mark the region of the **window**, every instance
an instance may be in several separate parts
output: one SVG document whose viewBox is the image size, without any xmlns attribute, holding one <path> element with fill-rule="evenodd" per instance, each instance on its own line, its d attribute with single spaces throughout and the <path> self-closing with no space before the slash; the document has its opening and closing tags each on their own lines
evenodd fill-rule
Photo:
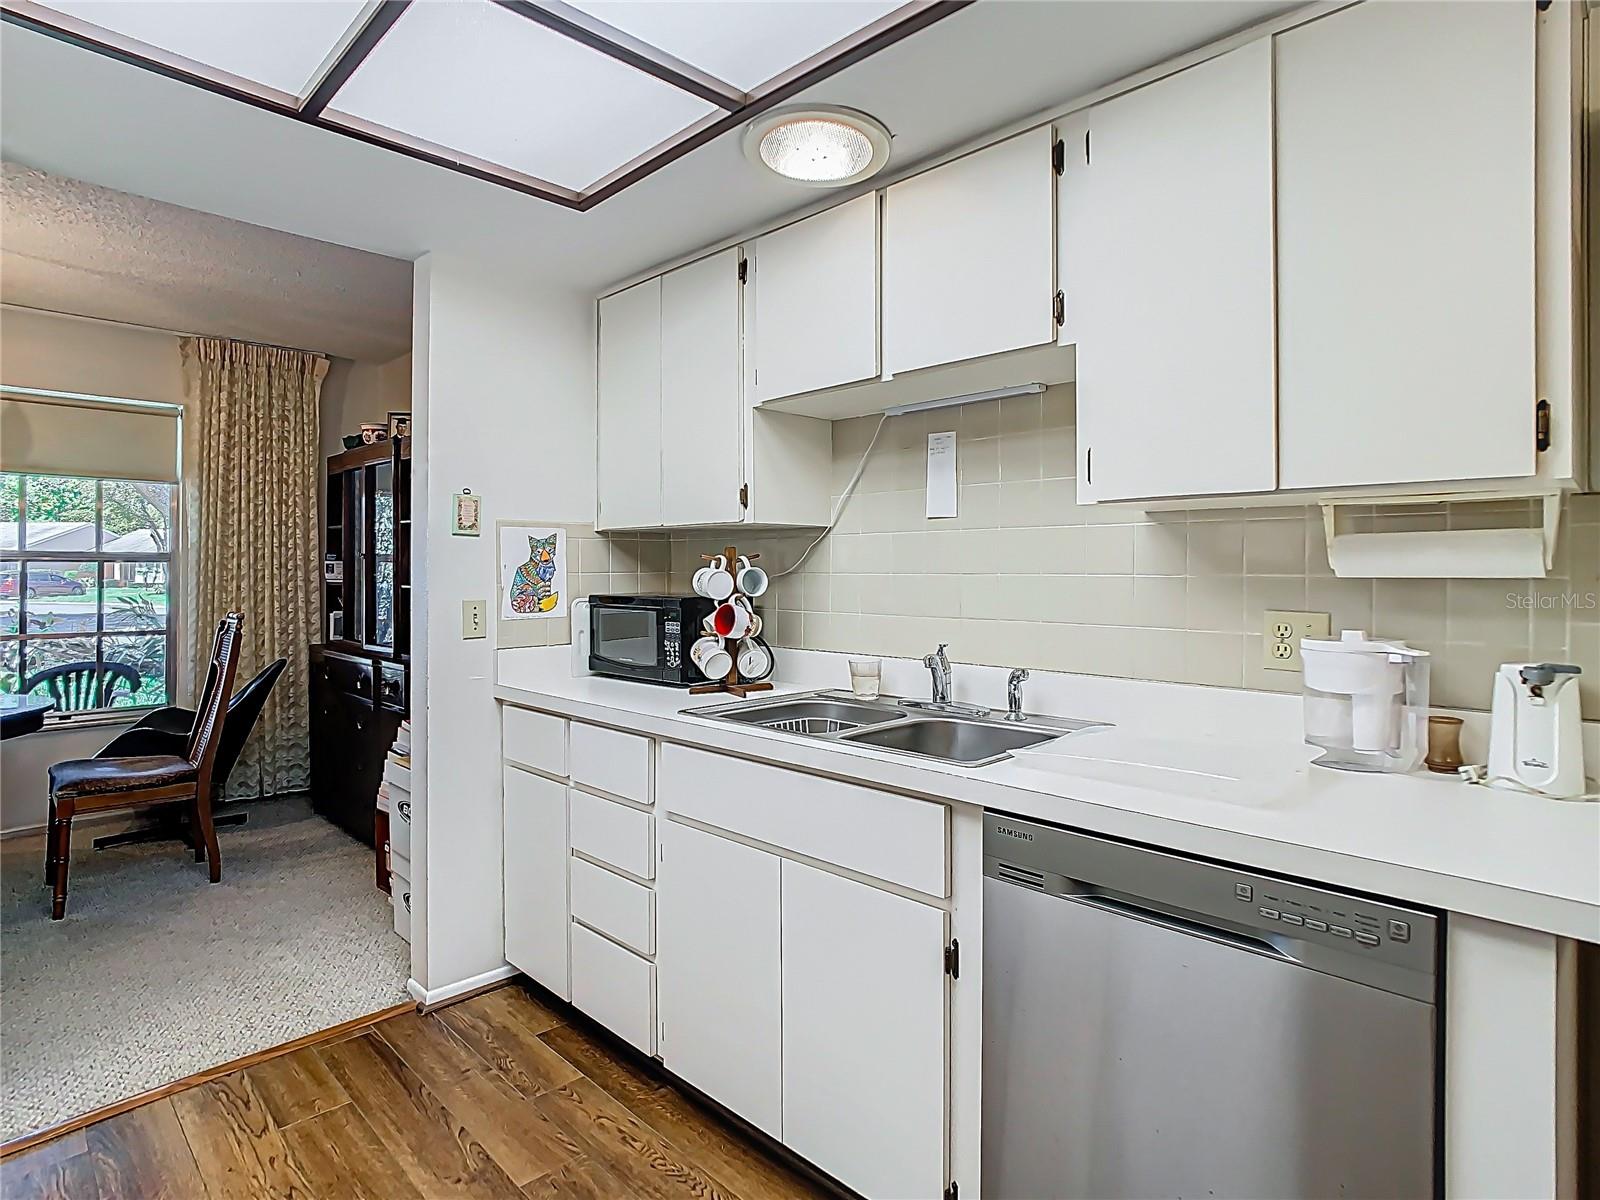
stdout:
<svg viewBox="0 0 1600 1200">
<path fill-rule="evenodd" d="M 170 483 L 0 472 L 0 692 L 51 694 L 51 679 L 67 682 L 64 714 L 165 705 L 171 696 L 175 655 L 170 617 L 172 535 L 176 487 Z M 108 667 L 103 692 L 97 695 L 89 683 L 70 685 Z"/>
</svg>

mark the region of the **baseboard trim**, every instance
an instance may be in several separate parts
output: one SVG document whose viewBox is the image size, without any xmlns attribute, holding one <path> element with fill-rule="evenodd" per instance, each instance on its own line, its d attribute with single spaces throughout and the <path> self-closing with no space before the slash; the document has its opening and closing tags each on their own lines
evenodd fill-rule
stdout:
<svg viewBox="0 0 1600 1200">
<path fill-rule="evenodd" d="M 423 1012 L 428 1012 L 445 1005 L 466 999 L 471 996 L 490 989 L 519 974 L 518 968 L 505 964 L 490 971 L 436 989 L 426 989 L 413 978 L 407 981 L 407 990 L 415 999 Z"/>
<path fill-rule="evenodd" d="M 0 1145 L 0 1161 L 86 1127 L 143 1105 L 201 1085 L 236 1071 L 253 1066 L 306 1047 L 339 1039 L 395 1016 L 416 1011 L 417 1004 L 407 1001 L 233 1060 L 98 1108 L 43 1129 L 19 1136 Z"/>
</svg>

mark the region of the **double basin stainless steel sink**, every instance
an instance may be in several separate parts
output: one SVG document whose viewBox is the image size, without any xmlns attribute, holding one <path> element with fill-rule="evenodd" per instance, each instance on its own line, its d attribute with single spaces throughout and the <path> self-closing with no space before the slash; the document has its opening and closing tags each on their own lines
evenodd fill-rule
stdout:
<svg viewBox="0 0 1600 1200">
<path fill-rule="evenodd" d="M 1009 757 L 1009 752 L 1060 738 L 1090 728 L 1103 727 L 1105 723 L 1024 714 L 1019 720 L 978 706 L 952 703 L 942 704 L 887 696 L 864 701 L 847 692 L 820 691 L 681 711 L 687 715 L 699 716 L 827 741 L 833 741 L 897 752 L 968 767 L 986 766 Z"/>
</svg>

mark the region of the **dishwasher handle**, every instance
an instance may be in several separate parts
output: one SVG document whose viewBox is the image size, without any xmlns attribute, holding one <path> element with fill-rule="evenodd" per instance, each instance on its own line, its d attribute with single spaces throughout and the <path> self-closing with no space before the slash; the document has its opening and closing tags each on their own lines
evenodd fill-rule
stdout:
<svg viewBox="0 0 1600 1200">
<path fill-rule="evenodd" d="M 1290 962 L 1298 962 L 1295 956 L 1267 938 L 1227 928 L 1209 921 L 1143 905 L 1075 880 L 1063 879 L 1066 888 L 1060 894 L 1061 898 L 1090 907 L 1238 949 Z"/>
</svg>

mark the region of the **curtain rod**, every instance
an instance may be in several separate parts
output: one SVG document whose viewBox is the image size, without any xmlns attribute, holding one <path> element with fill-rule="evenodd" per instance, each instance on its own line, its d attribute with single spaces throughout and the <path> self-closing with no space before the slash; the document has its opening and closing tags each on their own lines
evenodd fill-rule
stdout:
<svg viewBox="0 0 1600 1200">
<path fill-rule="evenodd" d="M 319 355 L 331 359 L 344 357 L 324 350 L 288 346 L 249 339 L 179 330 L 120 320 L 39 308 L 7 302 L 0 302 L 0 310 L 39 314 L 69 320 L 85 322 L 181 337 L 200 337 L 237 342 L 272 349 L 282 349 Z"/>
</svg>

